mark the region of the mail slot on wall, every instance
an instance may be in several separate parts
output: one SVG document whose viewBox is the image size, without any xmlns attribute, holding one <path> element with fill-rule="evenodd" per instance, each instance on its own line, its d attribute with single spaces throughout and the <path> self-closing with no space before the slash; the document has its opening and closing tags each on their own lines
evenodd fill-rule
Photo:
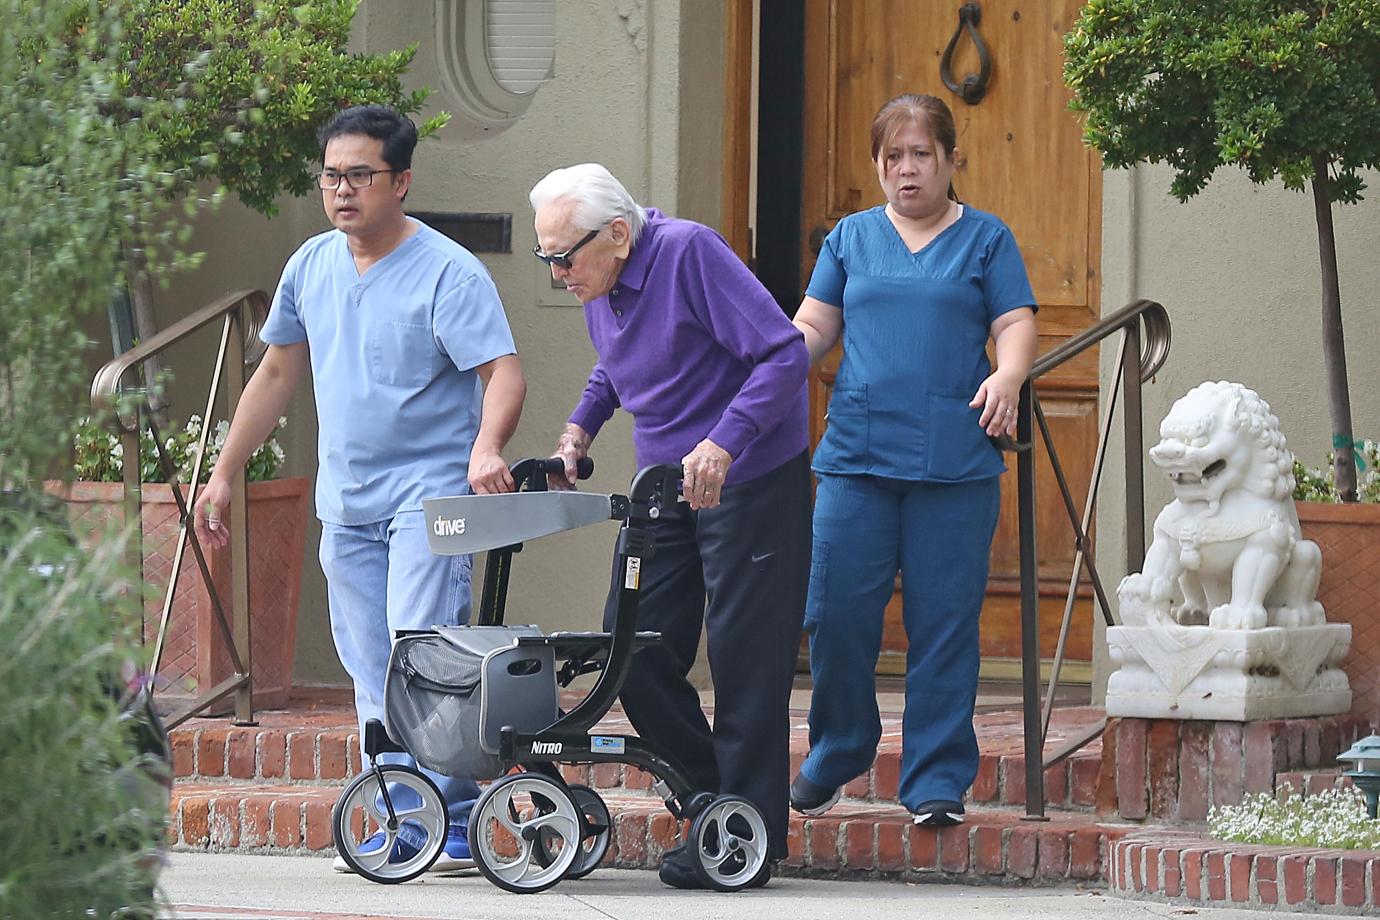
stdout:
<svg viewBox="0 0 1380 920">
<path fill-rule="evenodd" d="M 409 212 L 413 216 L 475 253 L 511 253 L 511 213 L 483 213 Z"/>
</svg>

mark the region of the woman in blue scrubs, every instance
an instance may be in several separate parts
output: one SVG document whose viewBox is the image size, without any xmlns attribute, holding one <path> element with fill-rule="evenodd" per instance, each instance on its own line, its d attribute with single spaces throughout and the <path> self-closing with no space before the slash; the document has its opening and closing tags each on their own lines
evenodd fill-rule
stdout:
<svg viewBox="0 0 1380 920">
<path fill-rule="evenodd" d="M 900 571 L 908 646 L 900 798 L 920 826 L 947 826 L 963 821 L 963 799 L 977 772 L 978 748 L 972 722 L 979 666 L 979 625 L 1004 463 L 990 437 L 1014 433 L 1019 392 L 1036 350 L 1035 299 L 1014 237 L 1000 219 L 959 202 L 951 189 L 957 148 L 954 121 L 945 103 L 934 97 L 906 94 L 884 104 L 871 125 L 871 152 L 888 204 L 844 217 L 826 239 L 796 319 L 815 362 L 843 338 L 843 353 L 829 405 L 827 430 L 812 460 L 818 479 L 806 624 L 813 680 L 809 755 L 791 786 L 791 805 L 807 815 L 823 814 L 837 801 L 842 785 L 870 768 L 881 734 L 874 675 L 881 644 L 884 610 Z M 994 372 L 984 351 L 990 335 L 998 364 Z"/>
</svg>

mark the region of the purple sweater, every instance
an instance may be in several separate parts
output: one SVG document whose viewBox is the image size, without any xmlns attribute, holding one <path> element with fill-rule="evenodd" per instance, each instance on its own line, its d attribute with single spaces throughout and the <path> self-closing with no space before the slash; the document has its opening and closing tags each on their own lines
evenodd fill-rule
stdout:
<svg viewBox="0 0 1380 920">
<path fill-rule="evenodd" d="M 725 484 L 742 483 L 768 472 L 807 449 L 807 377 L 809 361 L 804 339 L 766 290 L 714 230 L 690 221 L 670 218 L 648 208 L 648 222 L 609 294 L 584 305 L 587 327 L 598 357 L 582 399 L 569 420 L 593 436 L 620 405 L 633 415 L 637 464 L 678 463 L 706 436 L 734 457 Z"/>
</svg>

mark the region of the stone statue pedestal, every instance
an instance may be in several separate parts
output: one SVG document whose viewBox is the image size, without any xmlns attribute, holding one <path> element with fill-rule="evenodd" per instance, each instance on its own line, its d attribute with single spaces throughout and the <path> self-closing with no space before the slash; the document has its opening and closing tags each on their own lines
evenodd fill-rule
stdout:
<svg viewBox="0 0 1380 920">
<path fill-rule="evenodd" d="M 1245 721 L 1348 713 L 1352 694 L 1345 674 L 1337 667 L 1351 645 L 1351 625 L 1343 624 L 1239 630 L 1171 624 L 1111 627 L 1106 632 L 1112 661 L 1120 668 L 1109 677 L 1106 704 L 1107 716 L 1126 717 Z"/>
</svg>

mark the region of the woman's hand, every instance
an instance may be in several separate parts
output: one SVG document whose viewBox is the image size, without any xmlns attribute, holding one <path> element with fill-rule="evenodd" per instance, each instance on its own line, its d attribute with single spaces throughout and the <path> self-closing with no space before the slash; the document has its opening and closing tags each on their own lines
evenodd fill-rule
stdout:
<svg viewBox="0 0 1380 920">
<path fill-rule="evenodd" d="M 990 333 L 995 345 L 997 369 L 982 382 L 970 404 L 971 408 L 984 407 L 979 423 L 992 438 L 1004 434 L 1015 437 L 1020 389 L 1033 364 L 1037 345 L 1037 334 L 1034 310 L 1029 307 L 1021 307 L 1002 314 L 991 324 Z"/>
<path fill-rule="evenodd" d="M 983 407 L 979 423 L 989 436 L 996 437 L 1003 433 L 1015 437 L 1021 380 L 1009 372 L 998 369 L 983 381 L 969 405 L 973 408 Z"/>
</svg>

